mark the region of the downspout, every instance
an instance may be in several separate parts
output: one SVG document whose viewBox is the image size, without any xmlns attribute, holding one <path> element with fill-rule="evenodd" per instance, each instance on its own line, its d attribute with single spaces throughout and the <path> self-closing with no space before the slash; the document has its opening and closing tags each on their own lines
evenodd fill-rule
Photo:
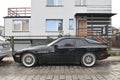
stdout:
<svg viewBox="0 0 120 80">
<path fill-rule="evenodd" d="M 77 28 L 78 28 L 77 21 L 77 15 L 76 18 L 76 37 L 78 37 L 77 31 L 78 33 Z"/>
<path fill-rule="evenodd" d="M 4 20 L 4 35 L 3 35 L 5 38 L 5 17 Z"/>
</svg>

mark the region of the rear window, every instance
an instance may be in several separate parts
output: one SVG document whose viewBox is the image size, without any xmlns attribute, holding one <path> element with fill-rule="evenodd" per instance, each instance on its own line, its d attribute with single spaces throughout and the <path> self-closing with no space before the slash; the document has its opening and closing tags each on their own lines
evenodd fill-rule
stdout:
<svg viewBox="0 0 120 80">
<path fill-rule="evenodd" d="M 85 38 L 85 40 L 89 43 L 102 43 L 94 40 L 93 40 Z"/>
<path fill-rule="evenodd" d="M 86 42 L 84 40 L 80 39 L 76 39 L 75 41 L 76 43 L 76 47 L 78 47 L 86 45 Z"/>
</svg>

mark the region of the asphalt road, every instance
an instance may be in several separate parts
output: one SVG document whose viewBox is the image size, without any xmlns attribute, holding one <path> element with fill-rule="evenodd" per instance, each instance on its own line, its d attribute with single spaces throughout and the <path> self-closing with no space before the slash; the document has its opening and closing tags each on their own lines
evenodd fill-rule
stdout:
<svg viewBox="0 0 120 80">
<path fill-rule="evenodd" d="M 84 67 L 80 65 L 41 65 L 34 67 L 30 68 L 26 68 L 23 66 L 19 64 L 14 62 L 12 58 L 8 57 L 6 58 L 1 62 L 0 63 L 0 80 L 120 80 L 120 57 L 111 57 L 107 59 L 102 61 L 98 61 L 96 65 L 94 67 L 88 68 Z"/>
</svg>

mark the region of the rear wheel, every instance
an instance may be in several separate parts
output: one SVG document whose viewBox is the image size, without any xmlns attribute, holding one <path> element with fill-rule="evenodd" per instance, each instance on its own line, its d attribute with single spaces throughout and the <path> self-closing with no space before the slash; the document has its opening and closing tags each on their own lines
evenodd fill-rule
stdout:
<svg viewBox="0 0 120 80">
<path fill-rule="evenodd" d="M 83 55 L 81 59 L 82 66 L 83 65 L 87 67 L 91 67 L 95 65 L 96 61 L 96 56 L 92 53 L 87 53 Z"/>
<path fill-rule="evenodd" d="M 34 57 L 36 56 L 30 53 L 27 53 L 23 55 L 21 60 L 23 65 L 26 67 L 32 67 L 36 65 L 37 61 L 36 57 Z"/>
</svg>

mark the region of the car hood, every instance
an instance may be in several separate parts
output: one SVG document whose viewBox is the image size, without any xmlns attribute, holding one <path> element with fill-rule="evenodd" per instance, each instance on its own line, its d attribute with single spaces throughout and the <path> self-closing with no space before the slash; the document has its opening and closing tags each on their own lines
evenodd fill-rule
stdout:
<svg viewBox="0 0 120 80">
<path fill-rule="evenodd" d="M 35 51 L 39 50 L 43 51 L 47 50 L 47 46 L 46 45 L 42 45 L 40 46 L 36 46 L 27 48 L 20 50 L 16 51 L 18 52 L 29 51 Z"/>
</svg>

